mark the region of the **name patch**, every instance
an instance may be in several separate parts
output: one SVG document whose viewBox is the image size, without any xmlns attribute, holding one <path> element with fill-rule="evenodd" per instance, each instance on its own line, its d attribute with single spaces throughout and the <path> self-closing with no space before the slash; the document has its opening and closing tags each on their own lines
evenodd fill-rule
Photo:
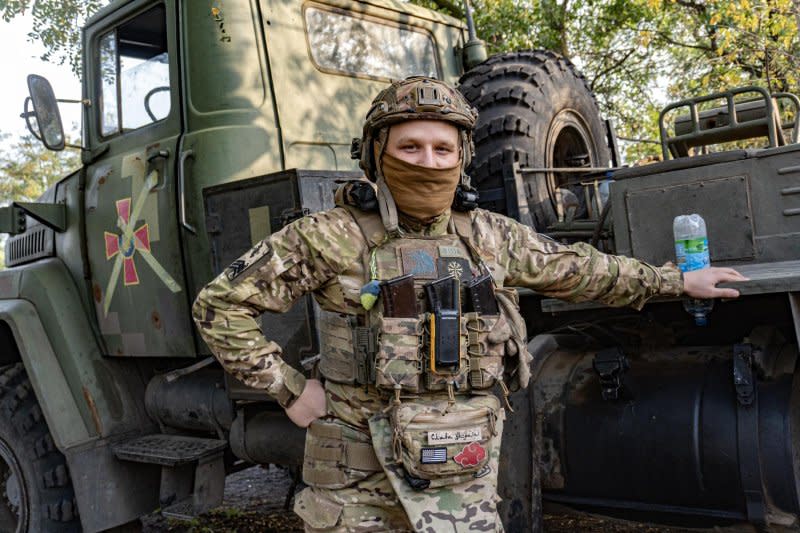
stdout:
<svg viewBox="0 0 800 533">
<path fill-rule="evenodd" d="M 438 445 L 460 443 L 467 443 L 482 440 L 482 431 L 481 427 L 474 427 L 464 429 L 454 430 L 428 431 L 427 440 L 429 445 Z"/>
<path fill-rule="evenodd" d="M 440 257 L 447 257 L 464 258 L 465 256 L 464 252 L 458 246 L 440 245 L 438 248 Z"/>
</svg>

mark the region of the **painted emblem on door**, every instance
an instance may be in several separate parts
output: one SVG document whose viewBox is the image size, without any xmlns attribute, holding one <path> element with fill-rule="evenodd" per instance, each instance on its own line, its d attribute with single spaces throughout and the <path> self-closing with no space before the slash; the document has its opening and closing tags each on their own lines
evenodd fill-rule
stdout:
<svg viewBox="0 0 800 533">
<path fill-rule="evenodd" d="M 141 214 L 148 194 L 158 181 L 158 175 L 156 171 L 152 171 L 144 181 L 143 187 L 136 198 L 136 202 L 131 210 L 132 197 L 116 201 L 117 225 L 121 233 L 104 232 L 106 260 L 115 259 L 104 297 L 104 313 L 107 315 L 117 284 L 121 272 L 123 276 L 124 286 L 139 285 L 139 275 L 135 260 L 136 255 L 142 258 L 165 285 L 173 292 L 177 292 L 181 290 L 180 286 L 169 274 L 151 253 L 150 231 L 149 226 L 146 222 L 135 228 Z"/>
</svg>

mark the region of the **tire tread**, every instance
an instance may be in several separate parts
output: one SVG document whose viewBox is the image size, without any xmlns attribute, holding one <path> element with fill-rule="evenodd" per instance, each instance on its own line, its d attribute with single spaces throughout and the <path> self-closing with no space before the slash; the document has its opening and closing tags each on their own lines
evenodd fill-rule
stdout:
<svg viewBox="0 0 800 533">
<path fill-rule="evenodd" d="M 0 369 L 0 412 L 4 416 L 0 426 L 0 437 L 17 456 L 20 465 L 27 463 L 36 474 L 28 484 L 28 490 L 36 490 L 41 501 L 38 509 L 31 508 L 29 514 L 29 530 L 33 532 L 43 531 L 58 533 L 80 531 L 76 502 L 69 472 L 64 455 L 57 449 L 23 366 L 19 363 Z"/>
</svg>

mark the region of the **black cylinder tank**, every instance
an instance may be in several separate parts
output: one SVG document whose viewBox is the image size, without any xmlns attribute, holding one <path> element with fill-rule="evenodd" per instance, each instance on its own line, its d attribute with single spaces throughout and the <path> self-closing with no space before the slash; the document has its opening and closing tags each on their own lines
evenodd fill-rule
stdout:
<svg viewBox="0 0 800 533">
<path fill-rule="evenodd" d="M 753 499 L 768 502 L 770 512 L 800 513 L 798 502 L 798 455 L 800 419 L 797 387 L 792 387 L 794 376 L 788 375 L 757 384 L 757 400 L 751 407 L 740 404 L 733 383 L 732 359 L 685 357 L 647 361 L 635 360 L 623 377 L 619 400 L 604 400 L 598 376 L 592 367 L 593 354 L 555 352 L 544 365 L 536 385 L 536 409 L 541 425 L 544 453 L 542 458 L 543 488 L 547 499 L 584 505 L 735 519 L 753 519 Z M 760 478 L 761 494 L 752 493 L 753 480 Z"/>
</svg>

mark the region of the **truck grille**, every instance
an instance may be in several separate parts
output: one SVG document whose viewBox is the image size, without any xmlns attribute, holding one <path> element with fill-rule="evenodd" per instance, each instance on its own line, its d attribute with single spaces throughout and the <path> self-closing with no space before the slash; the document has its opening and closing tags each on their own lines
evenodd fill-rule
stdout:
<svg viewBox="0 0 800 533">
<path fill-rule="evenodd" d="M 23 234 L 15 236 L 9 238 L 6 244 L 6 263 L 9 267 L 32 261 L 37 259 L 54 255 L 54 231 L 44 226 L 38 226 L 29 229 Z"/>
</svg>

